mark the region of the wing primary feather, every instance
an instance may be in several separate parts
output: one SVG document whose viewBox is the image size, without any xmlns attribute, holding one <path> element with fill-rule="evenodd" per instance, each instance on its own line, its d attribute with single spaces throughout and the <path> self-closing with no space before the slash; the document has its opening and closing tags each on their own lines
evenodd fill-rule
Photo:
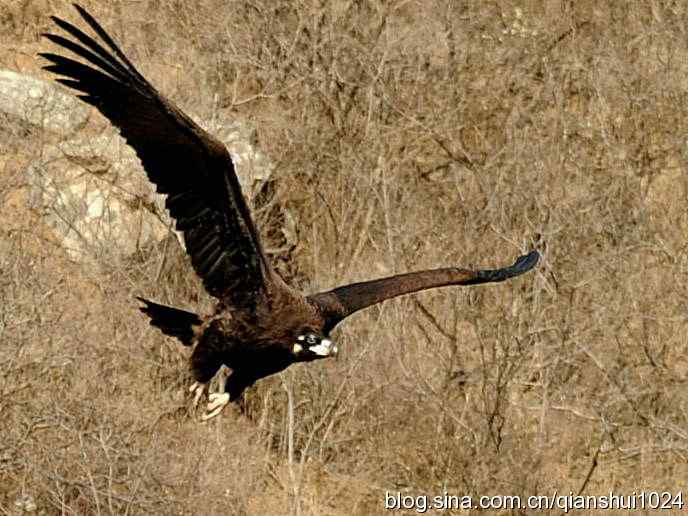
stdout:
<svg viewBox="0 0 688 516">
<path fill-rule="evenodd" d="M 93 64 L 109 74 L 113 77 L 123 82 L 127 82 L 129 74 L 125 71 L 115 66 L 98 55 L 77 44 L 72 41 L 61 36 L 47 33 L 41 35 L 56 44 L 60 45 Z"/>
<path fill-rule="evenodd" d="M 145 84 L 148 84 L 145 79 L 138 71 L 107 33 L 93 17 L 83 8 L 79 5 L 75 3 L 74 6 L 81 16 L 86 22 L 98 35 L 127 67 L 131 73 L 139 79 Z"/>
<path fill-rule="evenodd" d="M 87 103 L 95 107 L 97 107 L 97 100 L 94 96 L 87 94 L 83 95 L 77 95 L 77 99 L 78 98 Z"/>
<path fill-rule="evenodd" d="M 204 207 L 202 210 L 192 215 L 176 217 L 175 229 L 179 231 L 185 231 L 193 227 L 205 218 L 208 218 L 211 213 L 210 209 Z"/>
<path fill-rule="evenodd" d="M 216 237 L 216 231 L 206 231 L 199 235 L 196 233 L 200 233 L 197 227 L 189 231 L 189 236 L 190 242 L 188 247 L 192 254 L 196 254 L 197 250 L 203 247 L 205 247 L 208 242 L 214 240 Z"/>
<path fill-rule="evenodd" d="M 194 249 L 193 253 L 202 264 L 204 264 L 218 253 L 222 253 L 222 246 L 218 245 L 219 244 L 217 236 L 213 235 L 213 237 L 208 239 L 206 244 L 201 247 L 198 247 Z"/>
<path fill-rule="evenodd" d="M 222 263 L 224 259 L 224 254 L 220 251 L 219 255 L 210 266 L 204 267 L 205 272 L 206 282 L 204 282 L 209 289 L 210 290 L 216 279 L 216 272 L 218 268 Z"/>
<path fill-rule="evenodd" d="M 179 230 L 183 231 L 186 249 L 195 270 L 201 277 L 209 293 L 229 305 L 247 308 L 256 304 L 256 292 L 262 290 L 274 292 L 274 288 L 267 288 L 273 276 L 260 242 L 259 235 L 239 183 L 231 156 L 224 145 L 206 132 L 160 93 L 143 77 L 101 25 L 80 5 L 74 4 L 75 9 L 91 30 L 77 27 L 57 17 L 51 18 L 61 32 L 57 34 L 43 34 L 46 38 L 67 51 L 69 57 L 51 53 L 39 53 L 49 63 L 43 68 L 57 75 L 58 82 L 76 91 L 78 98 L 94 106 L 116 126 L 129 145 L 135 150 L 158 193 L 167 195 L 166 205 Z"/>
<path fill-rule="evenodd" d="M 41 56 L 55 64 L 42 67 L 44 70 L 67 77 L 70 82 L 65 84 L 79 91 L 86 93 L 92 98 L 99 98 L 111 93 L 118 89 L 121 89 L 117 80 L 99 71 L 75 61 L 56 55 L 43 53 Z M 58 79 L 63 81 L 66 79 Z"/>
<path fill-rule="evenodd" d="M 48 71 L 80 80 L 97 77 L 108 80 L 116 83 L 116 79 L 102 72 L 84 64 L 74 60 L 57 54 L 49 53 L 39 53 L 40 56 L 54 64 L 43 68 Z"/>
<path fill-rule="evenodd" d="M 522 274 L 532 269 L 538 263 L 540 256 L 537 251 L 533 251 L 520 257 L 511 266 L 500 269 L 492 270 L 480 270 L 475 272 L 475 278 L 472 280 L 475 284 L 491 282 L 500 282 Z"/>
<path fill-rule="evenodd" d="M 223 254 L 221 246 L 215 246 L 207 248 L 205 254 L 201 254 L 195 253 L 194 257 L 196 262 L 199 263 L 202 270 L 208 270 L 211 264 L 215 262 L 217 258 Z"/>
<path fill-rule="evenodd" d="M 357 283 L 340 287 L 327 292 L 323 292 L 309 296 L 310 300 L 320 307 L 327 321 L 325 327 L 329 331 L 340 321 L 358 310 L 398 296 L 433 288 L 454 285 L 468 286 L 501 281 L 526 273 L 537 265 L 540 255 L 536 250 L 521 256 L 510 266 L 498 269 L 473 270 L 454 268 L 446 268 L 407 273 L 385 278 Z"/>
<path fill-rule="evenodd" d="M 84 92 L 84 93 L 88 93 L 88 91 L 84 85 L 79 81 L 71 79 L 57 78 L 55 81 L 66 86 L 73 89 Z M 44 67 L 44 69 L 48 70 L 48 67 Z"/>
<path fill-rule="evenodd" d="M 177 220 L 176 230 L 182 230 L 182 227 L 190 227 L 195 222 L 212 212 L 208 207 L 206 202 L 196 194 L 187 191 L 180 194 L 172 195 L 166 200 L 166 206 Z"/>
<path fill-rule="evenodd" d="M 70 23 L 55 16 L 51 16 L 51 19 L 63 30 L 72 36 L 97 55 L 104 60 L 109 62 L 113 66 L 119 69 L 124 75 L 133 76 L 130 70 L 119 62 L 99 43 L 91 37 Z"/>
</svg>

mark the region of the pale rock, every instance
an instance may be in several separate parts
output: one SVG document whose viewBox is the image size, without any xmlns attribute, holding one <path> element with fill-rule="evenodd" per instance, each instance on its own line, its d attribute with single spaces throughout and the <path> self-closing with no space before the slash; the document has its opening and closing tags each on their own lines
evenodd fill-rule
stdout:
<svg viewBox="0 0 688 516">
<path fill-rule="evenodd" d="M 30 125 L 63 135 L 71 133 L 85 125 L 89 117 L 90 110 L 85 104 L 72 95 L 67 94 L 63 89 L 49 82 L 26 75 L 7 70 L 0 69 L 0 112 L 17 118 Z"/>
</svg>

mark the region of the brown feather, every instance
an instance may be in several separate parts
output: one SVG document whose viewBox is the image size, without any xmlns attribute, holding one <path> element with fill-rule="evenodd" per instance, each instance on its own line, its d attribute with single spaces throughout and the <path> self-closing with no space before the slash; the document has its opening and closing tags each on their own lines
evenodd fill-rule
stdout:
<svg viewBox="0 0 688 516">
<path fill-rule="evenodd" d="M 449 268 L 418 272 L 350 285 L 306 297 L 287 286 L 269 265 L 236 176 L 234 166 L 227 149 L 154 89 L 139 72 L 95 19 L 82 8 L 75 6 L 82 18 L 98 36 L 94 39 L 66 21 L 53 17 L 55 24 L 73 39 L 57 35 L 45 35 L 49 40 L 85 60 L 87 64 L 53 53 L 39 54 L 51 63 L 45 69 L 60 76 L 57 81 L 78 92 L 81 99 L 94 106 L 116 126 L 138 155 L 149 178 L 156 186 L 158 192 L 167 195 L 166 206 L 183 235 L 192 264 L 208 292 L 219 299 L 214 314 L 205 317 L 138 298 L 145 304 L 140 308 L 161 331 L 194 348 L 189 362 L 196 381 L 204 383 L 214 376 L 223 364 L 234 370 L 225 387 L 231 401 L 237 399 L 245 389 L 259 379 L 281 371 L 293 363 L 314 360 L 335 354 L 337 349 L 327 336 L 337 323 L 358 310 L 397 296 L 435 287 L 500 282 L 531 270 L 540 259 L 536 250 L 518 259 L 512 266 L 494 270 L 472 270 Z"/>
<path fill-rule="evenodd" d="M 159 193 L 167 194 L 166 206 L 175 220 L 177 229 L 182 230 L 192 264 L 210 294 L 224 300 L 227 305 L 252 307 L 255 297 L 273 277 L 240 187 L 230 155 L 225 147 L 196 124 L 147 82 L 100 25 L 83 9 L 76 6 L 80 14 L 103 41 L 103 45 L 66 21 L 53 17 L 56 24 L 76 41 L 47 33 L 46 38 L 86 60 L 87 65 L 63 56 L 49 53 L 39 54 L 52 63 L 45 69 L 64 77 L 60 82 L 84 94 L 81 98 L 94 106 L 120 129 L 122 135 L 137 153 L 151 181 L 155 183 Z"/>
<path fill-rule="evenodd" d="M 402 274 L 391 277 L 348 285 L 310 296 L 310 300 L 319 306 L 326 321 L 324 331 L 330 331 L 339 322 L 356 311 L 398 296 L 433 288 L 446 286 L 469 285 L 498 282 L 520 275 L 534 268 L 539 260 L 539 252 L 534 251 L 518 258 L 514 264 L 508 267 L 492 270 L 473 270 L 454 268 L 447 268 Z"/>
</svg>

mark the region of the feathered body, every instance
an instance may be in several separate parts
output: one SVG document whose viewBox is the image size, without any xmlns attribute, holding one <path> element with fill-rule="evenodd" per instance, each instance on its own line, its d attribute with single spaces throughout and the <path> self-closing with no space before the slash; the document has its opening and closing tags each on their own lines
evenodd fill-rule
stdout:
<svg viewBox="0 0 688 516">
<path fill-rule="evenodd" d="M 203 316 L 143 299 L 142 311 L 150 317 L 150 323 L 192 349 L 190 364 L 195 381 L 191 388 L 197 403 L 210 379 L 225 365 L 232 371 L 218 392 L 211 394 L 205 419 L 216 415 L 229 401 L 236 400 L 246 388 L 259 379 L 283 370 L 294 362 L 306 362 L 334 355 L 339 351 L 328 335 L 339 322 L 356 311 L 394 297 L 436 287 L 500 282 L 532 270 L 540 257 L 535 250 L 521 257 L 511 266 L 493 270 L 472 270 L 448 268 L 416 272 L 345 286 L 306 297 L 291 288 L 281 279 L 269 263 L 239 184 L 231 157 L 225 146 L 197 125 L 170 101 L 161 95 L 137 70 L 98 22 L 80 6 L 74 5 L 80 16 L 95 33 L 95 39 L 67 21 L 52 17 L 56 25 L 73 39 L 51 33 L 43 36 L 86 62 L 53 53 L 40 53 L 50 63 L 45 69 L 60 76 L 57 81 L 78 92 L 79 98 L 95 107 L 116 126 L 140 159 L 147 174 L 159 193 L 166 195 L 166 206 L 183 238 L 192 264 L 208 292 L 218 300 L 214 314 Z"/>
<path fill-rule="evenodd" d="M 285 286 L 268 296 L 261 302 L 256 303 L 256 310 L 249 312 L 219 305 L 213 315 L 203 319 L 188 312 L 180 311 L 166 322 L 159 314 L 178 310 L 139 298 L 144 304 L 142 311 L 151 317 L 151 324 L 160 328 L 163 333 L 177 338 L 184 344 L 193 347 L 190 362 L 193 376 L 199 383 L 207 383 L 216 375 L 219 365 L 223 364 L 233 371 L 225 387 L 233 402 L 242 392 L 260 378 L 282 371 L 295 362 L 306 362 L 320 357 L 316 354 L 304 353 L 294 353 L 294 347 L 300 335 L 319 334 L 326 324 L 321 309 L 311 301 Z M 182 320 L 185 327 L 179 328 Z"/>
</svg>

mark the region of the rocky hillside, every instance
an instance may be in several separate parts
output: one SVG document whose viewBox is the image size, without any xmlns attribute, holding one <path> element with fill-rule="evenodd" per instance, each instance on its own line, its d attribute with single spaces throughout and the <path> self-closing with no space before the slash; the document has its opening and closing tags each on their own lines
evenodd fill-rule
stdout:
<svg viewBox="0 0 688 516">
<path fill-rule="evenodd" d="M 83 2 L 155 86 L 234 148 L 245 188 L 275 264 L 291 283 L 307 292 L 383 275 L 439 266 L 499 267 L 534 246 L 544 254 L 537 272 L 507 283 L 467 289 L 442 289 L 391 301 L 354 316 L 335 332 L 341 351 L 339 359 L 297 366 L 255 385 L 239 406 L 206 424 L 189 408 L 186 351 L 151 328 L 136 308 L 136 294 L 201 312 L 211 307 L 134 156 L 102 117 L 49 85 L 35 52 L 54 49 L 39 33 L 50 30 L 52 13 L 77 22 L 77 12 L 64 0 L 11 0 L 0 5 L 0 482 L 0 511 L 4 514 L 237 514 L 362 515 L 382 513 L 386 492 L 410 495 L 501 495 L 598 494 L 685 490 L 688 476 L 687 186 L 688 6 L 680 2 L 455 2 L 447 0 L 397 2 L 143 1 Z"/>
</svg>

